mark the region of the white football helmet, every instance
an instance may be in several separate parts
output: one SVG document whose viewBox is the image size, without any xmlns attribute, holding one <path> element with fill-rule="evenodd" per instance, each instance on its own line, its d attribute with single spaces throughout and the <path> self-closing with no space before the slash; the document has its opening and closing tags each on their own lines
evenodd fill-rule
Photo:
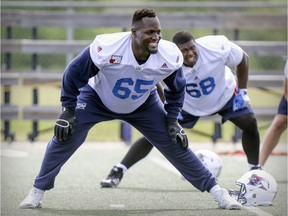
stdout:
<svg viewBox="0 0 288 216">
<path fill-rule="evenodd" d="M 218 154 L 210 150 L 206 149 L 201 149 L 194 152 L 206 167 L 212 174 L 213 176 L 217 178 L 220 174 L 223 164 L 223 163 L 221 159 Z"/>
<path fill-rule="evenodd" d="M 237 197 L 237 201 L 241 203 L 242 205 L 253 206 L 261 206 L 272 205 L 272 201 L 273 201 L 276 195 L 277 191 L 277 183 L 273 176 L 266 172 L 262 170 L 251 170 L 246 173 L 239 179 L 234 183 L 239 186 L 240 186 L 240 190 L 236 191 L 230 190 L 230 195 L 236 195 Z"/>
</svg>

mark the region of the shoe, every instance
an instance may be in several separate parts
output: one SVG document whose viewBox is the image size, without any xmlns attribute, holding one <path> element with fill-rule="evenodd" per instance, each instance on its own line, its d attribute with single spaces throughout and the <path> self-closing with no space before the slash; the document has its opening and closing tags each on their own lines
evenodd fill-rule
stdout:
<svg viewBox="0 0 288 216">
<path fill-rule="evenodd" d="M 108 176 L 100 182 L 101 187 L 104 188 L 108 188 L 117 187 L 119 184 L 123 176 L 123 169 L 118 167 L 114 166 L 112 170 L 110 172 Z"/>
<path fill-rule="evenodd" d="M 251 167 L 250 170 L 250 171 L 253 170 L 262 170 L 262 169 L 261 165 L 255 165 Z"/>
<path fill-rule="evenodd" d="M 219 208 L 223 209 L 234 210 L 240 210 L 242 207 L 242 205 L 230 196 L 228 192 L 225 188 L 222 188 L 218 191 L 217 191 L 214 197 L 215 200 L 218 204 Z"/>
<path fill-rule="evenodd" d="M 40 208 L 43 206 L 41 205 L 44 197 L 44 190 L 41 190 L 37 188 L 33 187 L 30 191 L 29 193 L 25 198 L 20 204 L 19 207 L 22 209 L 29 209 Z"/>
</svg>

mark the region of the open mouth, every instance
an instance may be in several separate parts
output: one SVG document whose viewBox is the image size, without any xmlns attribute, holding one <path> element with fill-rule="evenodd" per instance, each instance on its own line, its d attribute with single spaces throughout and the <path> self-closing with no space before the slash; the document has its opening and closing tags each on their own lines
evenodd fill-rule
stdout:
<svg viewBox="0 0 288 216">
<path fill-rule="evenodd" d="M 157 49 L 158 45 L 158 43 L 156 42 L 152 43 L 149 43 L 149 48 L 152 49 Z"/>
</svg>

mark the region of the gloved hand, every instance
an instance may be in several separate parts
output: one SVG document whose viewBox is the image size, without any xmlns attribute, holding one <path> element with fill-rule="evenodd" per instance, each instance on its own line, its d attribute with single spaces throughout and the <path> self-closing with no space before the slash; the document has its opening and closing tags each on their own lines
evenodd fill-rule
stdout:
<svg viewBox="0 0 288 216">
<path fill-rule="evenodd" d="M 188 139 L 184 130 L 178 122 L 178 120 L 177 119 L 167 118 L 167 126 L 169 134 L 173 144 L 177 144 L 177 142 L 180 142 L 181 146 L 185 149 L 188 148 L 189 142 L 188 144 Z"/>
<path fill-rule="evenodd" d="M 69 135 L 73 134 L 76 125 L 75 118 L 74 109 L 64 108 L 63 107 L 61 115 L 59 117 L 56 121 L 54 129 L 54 135 L 60 142 L 67 141 L 69 136 Z"/>
<path fill-rule="evenodd" d="M 233 111 L 236 111 L 242 109 L 246 107 L 250 104 L 250 100 L 247 93 L 247 89 L 238 89 L 235 98 L 234 96 L 233 107 Z"/>
</svg>

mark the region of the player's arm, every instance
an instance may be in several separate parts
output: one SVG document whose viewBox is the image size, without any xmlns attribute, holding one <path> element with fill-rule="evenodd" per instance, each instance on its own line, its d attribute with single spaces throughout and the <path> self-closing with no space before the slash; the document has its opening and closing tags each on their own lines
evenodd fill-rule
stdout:
<svg viewBox="0 0 288 216">
<path fill-rule="evenodd" d="M 236 67 L 236 75 L 238 83 L 238 87 L 241 89 L 247 89 L 247 85 L 249 73 L 249 58 L 247 54 L 243 51 L 243 57 L 241 61 Z"/>
<path fill-rule="evenodd" d="M 184 101 L 185 92 L 186 80 L 185 78 L 181 67 L 164 80 L 164 82 L 166 86 L 164 90 L 165 99 L 165 103 L 164 105 L 167 112 L 167 117 L 177 119 L 178 115 L 182 108 Z"/>
<path fill-rule="evenodd" d="M 238 88 L 235 96 L 233 102 L 233 110 L 236 111 L 242 109 L 246 107 L 250 104 L 250 98 L 248 97 L 247 88 L 248 77 L 249 71 L 248 73 L 249 67 L 249 60 L 248 55 L 244 52 L 243 51 L 243 56 L 241 61 L 236 67 L 236 73 L 238 84 Z"/>
<path fill-rule="evenodd" d="M 165 102 L 164 88 L 164 84 L 160 82 L 156 84 L 157 90 L 157 92 L 160 98 L 163 103 Z"/>
<path fill-rule="evenodd" d="M 183 73 L 182 68 L 180 68 L 164 80 L 166 87 L 164 91 L 165 99 L 164 105 L 165 109 L 167 112 L 167 118 L 166 120 L 167 124 L 167 128 L 172 141 L 172 143 L 176 144 L 179 143 L 184 149 L 188 148 L 188 139 L 185 132 L 181 126 L 178 122 L 178 115 L 182 108 L 184 101 L 186 81 Z"/>
<path fill-rule="evenodd" d="M 87 84 L 89 79 L 97 74 L 99 70 L 94 64 L 90 58 L 89 47 L 88 47 L 74 59 L 72 61 L 66 68 L 63 76 L 61 94 L 62 112 L 59 117 L 56 121 L 54 129 L 54 135 L 58 141 L 63 142 L 67 141 L 70 135 L 74 132 L 76 124 L 75 117 L 75 110 L 77 98 L 80 92 L 79 89 Z"/>
<path fill-rule="evenodd" d="M 90 56 L 89 48 L 90 47 L 88 47 L 84 49 L 85 50 L 72 60 L 72 61 L 67 67 L 64 72 L 63 78 L 62 80 L 61 99 L 62 107 L 70 108 L 75 110 L 77 98 L 80 92 L 79 89 L 87 84 L 89 79 L 97 74 L 99 70 L 95 65 L 92 60 Z"/>
<path fill-rule="evenodd" d="M 244 51 L 237 45 L 229 41 L 230 45 L 229 54 L 226 63 L 229 66 L 235 66 L 236 68 L 236 74 L 238 86 L 236 94 L 233 101 L 233 110 L 236 111 L 242 109 L 250 104 L 250 100 L 248 96 L 247 89 L 247 85 L 249 73 L 249 58 L 245 51 Z"/>
</svg>

